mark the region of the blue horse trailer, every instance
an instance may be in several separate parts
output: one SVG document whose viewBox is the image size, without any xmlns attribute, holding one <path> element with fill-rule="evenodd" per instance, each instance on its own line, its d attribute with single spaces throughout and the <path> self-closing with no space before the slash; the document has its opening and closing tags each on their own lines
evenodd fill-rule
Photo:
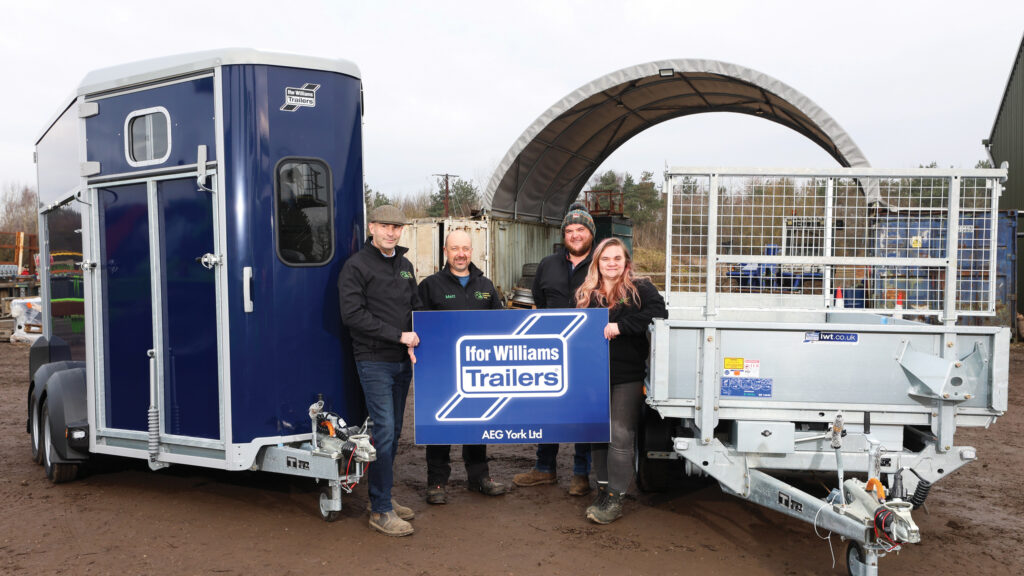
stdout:
<svg viewBox="0 0 1024 576">
<path fill-rule="evenodd" d="M 346 332 L 340 322 L 336 280 L 345 259 L 362 245 L 364 233 L 360 74 L 351 62 L 235 49 L 172 56 L 90 72 L 36 142 L 41 239 L 40 274 L 45 318 L 44 336 L 31 349 L 27 431 L 31 434 L 33 453 L 53 481 L 71 480 L 91 453 L 145 459 L 153 469 L 182 464 L 230 470 L 266 470 L 327 481 L 319 506 L 326 520 L 338 517 L 342 491 L 356 483 L 374 452 L 366 436 L 364 407 Z"/>
</svg>

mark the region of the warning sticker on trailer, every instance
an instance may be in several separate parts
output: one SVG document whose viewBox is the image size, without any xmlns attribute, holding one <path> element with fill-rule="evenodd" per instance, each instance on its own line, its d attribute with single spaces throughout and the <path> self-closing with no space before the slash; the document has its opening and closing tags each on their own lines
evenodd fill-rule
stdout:
<svg viewBox="0 0 1024 576">
<path fill-rule="evenodd" d="M 751 377 L 759 377 L 760 360 L 746 360 L 744 363 L 744 371 L 746 376 Z"/>
<path fill-rule="evenodd" d="M 721 382 L 720 395 L 734 397 L 768 398 L 772 397 L 773 379 L 767 378 L 722 377 Z"/>
<path fill-rule="evenodd" d="M 812 332 L 806 332 L 803 343 L 828 343 L 851 344 L 858 344 L 858 333 L 830 332 L 820 332 L 814 331 Z"/>
<path fill-rule="evenodd" d="M 739 358 L 725 358 L 723 370 L 723 375 L 729 377 L 735 377 L 756 378 L 760 376 L 759 372 L 760 364 L 760 360 L 755 360 Z"/>
</svg>

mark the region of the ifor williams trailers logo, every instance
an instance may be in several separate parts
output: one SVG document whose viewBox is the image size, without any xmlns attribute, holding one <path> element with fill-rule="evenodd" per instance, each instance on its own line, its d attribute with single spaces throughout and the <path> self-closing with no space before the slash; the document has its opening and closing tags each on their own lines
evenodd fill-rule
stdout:
<svg viewBox="0 0 1024 576">
<path fill-rule="evenodd" d="M 586 315 L 579 313 L 536 313 L 526 318 L 512 334 L 463 336 L 456 343 L 457 371 L 456 392 L 436 414 L 437 421 L 484 421 L 492 419 L 512 398 L 561 397 L 568 391 L 567 362 L 567 341 L 586 320 Z"/>
<path fill-rule="evenodd" d="M 285 101 L 279 110 L 290 112 L 296 111 L 300 107 L 316 107 L 316 91 L 320 88 L 320 84 L 306 83 L 301 88 L 295 87 L 286 87 L 285 92 Z"/>
</svg>

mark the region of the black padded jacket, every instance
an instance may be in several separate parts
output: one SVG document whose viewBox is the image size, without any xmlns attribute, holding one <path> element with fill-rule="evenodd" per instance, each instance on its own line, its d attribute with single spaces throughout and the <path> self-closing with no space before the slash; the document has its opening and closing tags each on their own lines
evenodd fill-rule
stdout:
<svg viewBox="0 0 1024 576">
<path fill-rule="evenodd" d="M 493 284 L 478 267 L 470 262 L 469 271 L 469 280 L 465 288 L 461 284 L 458 277 L 453 274 L 447 264 L 443 269 L 425 279 L 419 286 L 419 295 L 424 310 L 477 310 L 502 309 L 501 301 Z"/>
<path fill-rule="evenodd" d="M 363 248 L 347 260 L 339 275 L 338 286 L 342 322 L 352 335 L 354 356 L 357 361 L 373 361 L 398 362 L 409 360 L 407 347 L 400 343 L 401 333 L 412 330 L 412 311 L 420 307 L 420 303 L 413 264 L 403 256 L 409 249 L 396 245 L 394 257 L 385 257 L 372 242 L 372 238 L 367 240 Z"/>
<path fill-rule="evenodd" d="M 574 269 L 567 257 L 569 252 L 564 247 L 557 252 L 542 259 L 537 268 L 532 290 L 534 302 L 538 309 L 551 308 L 576 308 L 575 292 L 584 281 L 591 263 L 593 251 L 578 265 Z"/>
<path fill-rule="evenodd" d="M 620 334 L 609 342 L 610 381 L 612 385 L 630 382 L 643 381 L 646 374 L 646 364 L 649 352 L 648 328 L 654 318 L 668 318 L 664 298 L 650 281 L 643 279 L 635 282 L 639 298 L 639 302 L 631 298 L 627 303 L 621 303 L 609 310 L 609 323 L 617 323 Z M 593 299 L 590 308 L 600 307 Z"/>
</svg>

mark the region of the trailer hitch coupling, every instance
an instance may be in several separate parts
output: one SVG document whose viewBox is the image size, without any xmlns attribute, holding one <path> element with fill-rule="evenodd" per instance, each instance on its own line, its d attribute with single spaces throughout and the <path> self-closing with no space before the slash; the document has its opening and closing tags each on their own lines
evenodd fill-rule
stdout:
<svg viewBox="0 0 1024 576">
<path fill-rule="evenodd" d="M 370 441 L 370 437 L 367 431 L 369 427 L 369 419 L 361 426 L 348 426 L 342 417 L 332 412 L 323 410 L 323 400 L 319 400 L 310 406 L 309 412 L 313 429 L 311 441 L 313 454 L 332 458 L 365 463 L 376 461 L 376 450 Z"/>
<path fill-rule="evenodd" d="M 920 543 L 920 532 L 911 515 L 913 504 L 897 498 L 885 502 L 879 480 L 872 478 L 866 483 L 852 477 L 844 482 L 844 488 L 846 504 L 841 510 L 844 514 L 873 527 L 876 542 L 889 549 L 897 547 L 903 543 Z"/>
</svg>

